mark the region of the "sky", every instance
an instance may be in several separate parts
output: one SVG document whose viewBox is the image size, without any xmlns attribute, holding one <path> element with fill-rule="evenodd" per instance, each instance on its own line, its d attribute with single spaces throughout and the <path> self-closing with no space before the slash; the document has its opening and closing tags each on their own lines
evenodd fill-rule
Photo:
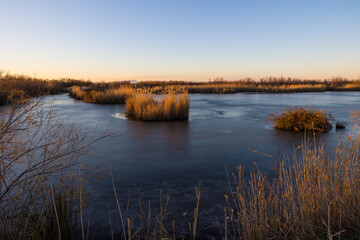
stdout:
<svg viewBox="0 0 360 240">
<path fill-rule="evenodd" d="M 0 69 L 13 73 L 45 78 L 65 78 L 88 79 L 96 81 L 131 80 L 207 80 L 222 76 L 228 80 L 236 80 L 246 77 L 259 78 L 269 76 L 282 76 L 300 78 L 322 79 L 337 76 L 360 80 L 360 0 L 354 0 L 247 0 L 130 0 L 126 1 L 56 0 L 0 0 Z"/>
</svg>

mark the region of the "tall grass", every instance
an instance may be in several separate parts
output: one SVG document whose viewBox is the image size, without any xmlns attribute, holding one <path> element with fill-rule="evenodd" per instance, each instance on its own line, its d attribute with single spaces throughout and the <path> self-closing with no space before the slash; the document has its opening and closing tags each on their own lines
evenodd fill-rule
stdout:
<svg viewBox="0 0 360 240">
<path fill-rule="evenodd" d="M 357 128 L 360 128 L 360 110 L 354 110 L 356 111 L 351 111 L 350 118 L 351 118 L 353 122 L 355 122 Z"/>
<path fill-rule="evenodd" d="M 296 107 L 292 108 L 287 108 L 281 112 L 276 112 L 268 117 L 274 124 L 274 128 L 281 129 L 291 131 L 303 131 L 322 132 L 326 132 L 332 130 L 332 122 L 333 120 L 330 114 L 328 114 L 324 111 L 318 110 L 312 107 Z"/>
<path fill-rule="evenodd" d="M 79 205 L 73 188 L 61 184 L 48 191 L 44 189 L 38 193 L 41 197 L 31 196 L 32 200 L 28 202 L 28 204 L 24 206 L 12 203 L 6 206 L 1 206 L 0 213 L 0 239 L 8 240 L 17 239 L 32 239 L 36 240 L 45 239 L 78 239 L 79 233 L 78 223 Z M 34 191 L 31 195 L 35 195 Z"/>
<path fill-rule="evenodd" d="M 195 240 L 197 236 L 197 225 L 201 192 L 200 187 L 195 187 L 196 205 L 193 211 L 193 219 L 188 219 L 189 229 L 189 233 L 184 232 L 183 229 L 179 229 L 176 224 L 176 220 L 181 220 L 180 222 L 186 222 L 187 217 L 185 217 L 188 212 L 192 212 L 188 208 L 186 213 L 176 217 L 174 216 L 171 217 L 170 201 L 169 197 L 164 198 L 162 189 L 160 192 L 160 197 L 157 212 L 149 200 L 147 204 L 141 199 L 139 199 L 138 212 L 136 215 L 130 215 L 128 209 L 130 203 L 129 199 L 125 209 L 120 206 L 116 187 L 112 178 L 113 187 L 117 208 L 118 217 L 120 220 L 121 226 L 119 226 L 120 234 L 119 233 L 120 239 L 167 239 L 171 240 L 180 239 L 185 239 L 185 236 Z M 114 239 L 114 235 L 110 211 L 110 207 L 108 205 L 111 238 Z"/>
<path fill-rule="evenodd" d="M 172 90 L 168 90 L 165 94 L 158 96 L 145 91 L 138 93 L 132 95 L 126 102 L 126 115 L 130 118 L 146 121 L 175 120 L 188 119 L 190 100 L 186 90 L 182 90 L 178 91 Z"/>
<path fill-rule="evenodd" d="M 278 162 L 277 177 L 272 180 L 257 170 L 252 171 L 249 182 L 245 180 L 243 167 L 239 167 L 237 174 L 234 174 L 235 187 L 226 198 L 227 204 L 226 210 L 229 217 L 228 221 L 230 226 L 228 234 L 233 239 L 335 239 L 335 235 L 340 239 L 357 239 L 360 234 L 360 160 L 359 152 L 360 140 L 349 137 L 340 142 L 332 154 L 325 153 L 323 145 L 310 145 L 306 142 L 299 148 L 300 152 L 294 155 L 293 162 Z"/>
</svg>

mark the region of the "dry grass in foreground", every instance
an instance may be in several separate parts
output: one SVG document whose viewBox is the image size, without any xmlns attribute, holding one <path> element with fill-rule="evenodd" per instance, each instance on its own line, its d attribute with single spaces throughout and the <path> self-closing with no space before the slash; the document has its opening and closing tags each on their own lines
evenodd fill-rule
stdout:
<svg viewBox="0 0 360 240">
<path fill-rule="evenodd" d="M 284 109 L 281 113 L 277 112 L 269 116 L 269 120 L 273 122 L 275 128 L 280 129 L 291 131 L 301 131 L 324 132 L 329 132 L 332 128 L 332 119 L 331 115 L 325 112 L 320 110 L 316 110 L 315 108 L 311 107 L 297 107 L 291 108 L 292 107 Z"/>
<path fill-rule="evenodd" d="M 279 162 L 277 169 L 277 178 L 272 181 L 259 171 L 252 171 L 249 182 L 244 179 L 244 168 L 238 167 L 238 173 L 233 175 L 235 182 L 235 187 L 226 198 L 227 203 L 226 214 L 229 220 L 225 224 L 230 239 L 329 239 L 359 239 L 360 233 L 360 158 L 359 154 L 360 142 L 358 138 L 354 140 L 349 137 L 340 141 L 334 152 L 329 155 L 324 150 L 323 146 L 310 146 L 305 142 L 300 148 L 300 153 L 294 154 L 293 163 L 285 162 Z"/>
<path fill-rule="evenodd" d="M 186 90 L 181 89 L 179 90 L 169 90 L 162 95 L 154 95 L 149 93 L 145 91 L 135 94 L 130 98 L 126 101 L 126 115 L 130 118 L 146 121 L 176 120 L 188 119 L 190 100 Z"/>
</svg>

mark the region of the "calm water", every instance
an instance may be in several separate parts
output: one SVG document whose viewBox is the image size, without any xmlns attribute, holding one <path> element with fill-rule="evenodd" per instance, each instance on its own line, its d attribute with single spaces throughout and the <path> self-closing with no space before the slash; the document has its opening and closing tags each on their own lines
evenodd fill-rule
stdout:
<svg viewBox="0 0 360 240">
<path fill-rule="evenodd" d="M 338 137 L 353 131 L 353 125 L 348 117 L 349 111 L 359 108 L 360 94 L 356 92 L 328 92 L 324 93 L 274 94 L 261 94 L 241 93 L 229 95 L 205 95 L 191 94 L 190 121 L 166 122 L 146 122 L 123 120 L 112 115 L 125 111 L 123 105 L 103 105 L 87 104 L 72 99 L 65 95 L 51 96 L 56 112 L 62 116 L 67 116 L 81 128 L 99 134 L 108 130 L 118 135 L 107 138 L 95 144 L 93 149 L 85 158 L 89 167 L 97 169 L 87 181 L 87 186 L 91 194 L 91 218 L 93 235 L 106 236 L 110 232 L 108 212 L 108 204 L 111 209 L 111 214 L 116 226 L 119 221 L 110 175 L 112 171 L 123 209 L 129 196 L 131 200 L 129 214 L 135 214 L 139 198 L 152 201 L 156 210 L 160 189 L 164 189 L 164 196 L 169 196 L 171 200 L 170 208 L 174 213 L 184 214 L 195 206 L 194 195 L 194 188 L 201 180 L 200 228 L 216 223 L 216 216 L 221 217 L 223 213 L 224 194 L 229 193 L 225 168 L 231 172 L 235 171 L 236 166 L 243 165 L 248 168 L 255 162 L 262 171 L 266 171 L 271 175 L 273 171 L 273 159 L 249 150 L 253 149 L 277 157 L 279 150 L 282 154 L 291 154 L 294 147 L 300 145 L 304 134 L 286 132 L 273 129 L 267 119 L 268 115 L 287 106 L 299 106 L 312 105 L 330 112 L 336 120 L 347 122 L 347 130 L 333 130 L 326 134 L 319 134 L 317 139 L 324 141 L 329 148 L 335 145 Z M 177 223 L 181 226 L 187 226 L 187 221 Z M 99 175 L 105 175 L 100 179 L 95 177 Z M 186 214 L 191 217 L 192 212 Z"/>
</svg>

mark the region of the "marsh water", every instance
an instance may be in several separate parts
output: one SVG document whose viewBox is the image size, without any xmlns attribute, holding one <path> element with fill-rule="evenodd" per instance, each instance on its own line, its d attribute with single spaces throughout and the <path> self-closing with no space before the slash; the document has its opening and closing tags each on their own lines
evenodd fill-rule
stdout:
<svg viewBox="0 0 360 240">
<path fill-rule="evenodd" d="M 117 114 L 125 111 L 124 105 L 100 105 L 83 103 L 73 99 L 66 95 L 60 95 L 49 97 L 53 102 L 54 109 L 60 116 L 68 116 L 70 120 L 76 122 L 81 129 L 100 135 L 106 130 L 115 134 L 94 144 L 88 154 L 82 157 L 90 170 L 90 174 L 85 185 L 90 193 L 89 205 L 92 235 L 110 237 L 109 205 L 115 233 L 119 231 L 120 223 L 110 173 L 113 175 L 121 206 L 125 212 L 127 200 L 130 199 L 128 213 L 134 217 L 138 210 L 138 199 L 150 200 L 156 214 L 161 188 L 165 197 L 170 197 L 170 209 L 176 217 L 185 217 L 185 220 L 178 220 L 177 224 L 187 227 L 187 221 L 192 218 L 192 210 L 196 205 L 194 189 L 201 182 L 201 193 L 199 225 L 205 232 L 216 225 L 218 219 L 223 216 L 224 195 L 229 192 L 226 168 L 230 175 L 240 165 L 245 166 L 245 175 L 249 175 L 251 166 L 255 166 L 271 176 L 274 172 L 274 159 L 292 155 L 294 148 L 300 145 L 304 137 L 303 133 L 286 132 L 274 129 L 268 120 L 268 115 L 289 106 L 302 106 L 311 105 L 329 112 L 335 119 L 347 123 L 347 128 L 343 130 L 334 129 L 325 134 L 317 134 L 316 139 L 325 143 L 329 150 L 335 146 L 338 138 L 344 137 L 346 133 L 352 134 L 354 125 L 349 118 L 349 111 L 359 109 L 360 97 L 359 92 L 327 92 L 319 93 L 269 94 L 243 93 L 225 95 L 207 94 L 191 94 L 190 116 L 188 121 L 160 122 L 146 122 L 127 120 Z M 261 153 L 273 156 L 272 158 Z"/>
</svg>

